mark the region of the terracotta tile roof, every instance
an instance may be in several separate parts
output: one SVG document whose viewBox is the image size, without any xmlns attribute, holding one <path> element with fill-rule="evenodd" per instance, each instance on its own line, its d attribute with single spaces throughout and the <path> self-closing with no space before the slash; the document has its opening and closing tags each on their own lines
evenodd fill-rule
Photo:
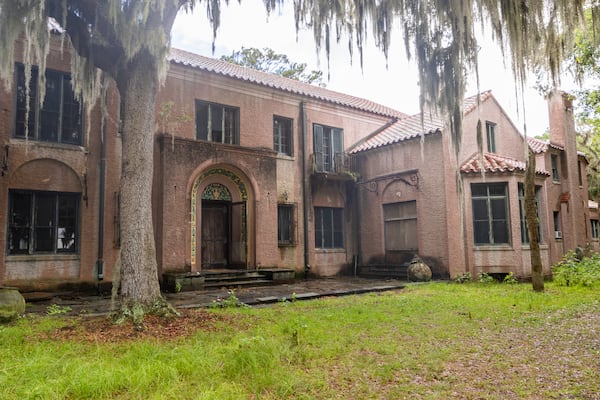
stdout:
<svg viewBox="0 0 600 400">
<path fill-rule="evenodd" d="M 391 108 L 366 99 L 360 98 L 291 79 L 245 67 L 178 49 L 172 48 L 168 59 L 174 63 L 252 83 L 335 104 L 383 116 L 394 118 L 402 118 L 408 115 Z"/>
<path fill-rule="evenodd" d="M 550 142 L 551 141 L 546 141 L 531 137 L 528 137 L 527 140 L 529 146 L 532 151 L 537 154 L 542 153 L 547 151 L 549 147 L 562 151 L 565 149 L 561 146 Z"/>
<path fill-rule="evenodd" d="M 421 123 L 421 114 L 416 114 L 385 125 L 351 147 L 350 153 L 356 153 L 400 142 L 409 139 L 441 131 L 444 127 L 445 122 L 442 116 L 431 115 L 427 115 L 427 111 L 424 116 L 423 125 Z M 465 115 L 477 108 L 477 94 L 465 99 L 463 106 Z M 491 90 L 480 93 L 480 104 L 492 97 Z"/>
<path fill-rule="evenodd" d="M 465 115 L 476 109 L 477 105 L 477 95 L 473 95 L 465 99 L 463 103 L 463 115 Z M 488 90 L 480 93 L 480 103 L 484 102 L 488 99 L 492 97 L 491 90 Z"/>
<path fill-rule="evenodd" d="M 421 116 L 418 114 L 403 119 L 392 121 L 370 135 L 360 141 L 350 148 L 350 153 L 356 153 L 396 143 L 421 136 L 422 134 L 426 135 L 441 131 L 445 123 L 441 118 L 433 116 L 424 116 L 423 125 L 421 122 Z"/>
<path fill-rule="evenodd" d="M 524 172 L 526 167 L 526 163 L 522 161 L 500 156 L 492 153 L 483 153 L 483 168 L 486 173 L 496 173 L 513 172 L 517 171 Z M 468 174 L 473 173 L 480 173 L 482 169 L 481 160 L 478 154 L 475 154 L 461 166 L 461 172 Z M 550 176 L 549 172 L 541 169 L 536 169 L 536 174 Z"/>
</svg>

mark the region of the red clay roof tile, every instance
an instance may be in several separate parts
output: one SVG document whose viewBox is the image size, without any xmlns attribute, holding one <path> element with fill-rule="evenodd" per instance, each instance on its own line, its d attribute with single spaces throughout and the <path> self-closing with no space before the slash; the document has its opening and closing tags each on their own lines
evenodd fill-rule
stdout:
<svg viewBox="0 0 600 400">
<path fill-rule="evenodd" d="M 252 83 L 335 104 L 383 116 L 394 118 L 405 118 L 406 114 L 391 108 L 366 99 L 356 97 L 299 81 L 260 71 L 178 49 L 172 48 L 168 59 L 174 63 L 206 71 Z"/>
</svg>

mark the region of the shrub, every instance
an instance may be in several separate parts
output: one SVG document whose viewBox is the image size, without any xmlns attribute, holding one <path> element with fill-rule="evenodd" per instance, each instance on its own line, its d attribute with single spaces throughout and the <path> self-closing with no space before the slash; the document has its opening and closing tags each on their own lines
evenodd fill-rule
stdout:
<svg viewBox="0 0 600 400">
<path fill-rule="evenodd" d="M 471 282 L 472 280 L 471 273 L 469 272 L 465 272 L 467 273 L 464 273 L 455 277 L 453 281 L 456 283 L 464 283 Z"/>
<path fill-rule="evenodd" d="M 487 284 L 494 283 L 496 282 L 493 276 L 489 275 L 489 274 L 484 272 L 480 272 L 478 275 L 478 282 Z"/>
<path fill-rule="evenodd" d="M 575 252 L 569 251 L 563 258 L 563 260 L 552 267 L 553 277 L 554 282 L 561 286 L 573 286 L 596 287 L 600 287 L 600 254 L 596 253 L 591 253 L 590 257 L 583 257 L 580 262 Z"/>
</svg>

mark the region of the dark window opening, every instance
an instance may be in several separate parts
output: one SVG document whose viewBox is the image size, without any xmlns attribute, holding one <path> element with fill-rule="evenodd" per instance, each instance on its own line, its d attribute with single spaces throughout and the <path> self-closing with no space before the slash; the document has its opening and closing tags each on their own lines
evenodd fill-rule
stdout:
<svg viewBox="0 0 600 400">
<path fill-rule="evenodd" d="M 338 128 L 334 128 L 316 124 L 313 124 L 313 139 L 315 162 L 316 172 L 333 172 L 340 171 L 343 166 L 343 131 Z"/>
<path fill-rule="evenodd" d="M 507 187 L 506 183 L 494 183 L 492 184 L 471 184 L 474 230 L 474 241 L 476 245 L 485 244 L 509 244 L 509 224 L 507 194 Z"/>
<path fill-rule="evenodd" d="M 44 100 L 40 109 L 38 105 L 38 69 L 33 67 L 29 88 L 29 103 L 28 105 L 25 81 L 25 71 L 23 65 L 17 65 L 16 72 L 16 104 L 14 136 L 20 138 L 28 138 L 33 140 L 80 145 L 82 141 L 81 105 L 75 98 L 72 88 L 70 75 L 55 71 L 45 71 L 46 87 Z"/>
<path fill-rule="evenodd" d="M 8 254 L 28 254 L 51 253 L 74 253 L 78 251 L 79 233 L 79 210 L 80 194 L 43 192 L 10 191 L 9 200 Z"/>
<path fill-rule="evenodd" d="M 553 154 L 551 156 L 551 161 L 552 175 L 553 181 L 558 182 L 560 181 L 559 165 L 558 156 L 559 155 Z"/>
<path fill-rule="evenodd" d="M 486 132 L 487 146 L 488 152 L 493 153 L 497 152 L 496 151 L 496 137 L 495 132 L 496 124 L 490 122 L 486 122 Z"/>
<path fill-rule="evenodd" d="M 324 249 L 331 248 L 344 248 L 343 231 L 343 208 L 315 207 L 315 247 Z"/>
<path fill-rule="evenodd" d="M 281 154 L 284 154 L 289 156 L 293 156 L 292 138 L 293 130 L 293 120 L 291 119 L 277 116 L 273 116 L 273 127 L 274 133 L 273 137 L 274 145 L 274 150 Z"/>
<path fill-rule="evenodd" d="M 596 219 L 592 219 L 590 220 L 591 226 L 591 235 L 593 239 L 598 239 L 599 237 L 599 221 Z"/>
<path fill-rule="evenodd" d="M 553 219 L 555 235 L 555 239 L 562 239 L 562 235 L 560 219 L 560 215 L 559 211 L 554 211 L 553 214 Z"/>
<path fill-rule="evenodd" d="M 233 144 L 239 144 L 239 108 L 232 107 L 214 103 L 210 103 L 196 100 L 196 127 L 197 139 L 220 143 Z"/>
<path fill-rule="evenodd" d="M 295 244 L 295 237 L 294 233 L 295 229 L 294 216 L 294 206 L 289 204 L 278 204 L 278 244 L 282 246 L 291 245 Z"/>
<path fill-rule="evenodd" d="M 521 240 L 522 245 L 529 243 L 529 235 L 526 218 L 525 209 L 525 201 L 524 184 L 519 182 L 518 187 L 519 204 L 520 218 Z M 541 188 L 537 185 L 535 188 L 536 205 L 536 209 L 538 218 L 538 239 L 541 244 L 542 241 L 542 235 L 540 215 L 540 192 Z"/>
</svg>

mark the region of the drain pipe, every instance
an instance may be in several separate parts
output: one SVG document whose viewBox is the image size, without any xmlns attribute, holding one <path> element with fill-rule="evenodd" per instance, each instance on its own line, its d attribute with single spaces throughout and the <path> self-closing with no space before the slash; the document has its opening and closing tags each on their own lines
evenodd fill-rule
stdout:
<svg viewBox="0 0 600 400">
<path fill-rule="evenodd" d="M 98 256 L 96 262 L 96 277 L 98 281 L 102 281 L 104 277 L 104 262 L 103 258 L 104 248 L 104 228 L 105 220 L 104 216 L 105 210 L 105 182 L 106 160 L 106 121 L 107 105 L 106 100 L 107 92 L 104 90 L 101 109 L 102 109 L 101 126 L 101 139 L 99 169 L 99 209 L 98 232 Z"/>
<path fill-rule="evenodd" d="M 306 161 L 307 142 L 306 101 L 301 101 L 300 106 L 300 121 L 301 127 L 302 149 L 302 191 L 303 213 L 303 222 L 304 260 L 304 277 L 307 278 L 310 270 L 309 257 L 308 219 L 308 206 L 306 190 L 307 183 L 306 180 L 307 177 L 306 170 L 307 159 Z"/>
</svg>

